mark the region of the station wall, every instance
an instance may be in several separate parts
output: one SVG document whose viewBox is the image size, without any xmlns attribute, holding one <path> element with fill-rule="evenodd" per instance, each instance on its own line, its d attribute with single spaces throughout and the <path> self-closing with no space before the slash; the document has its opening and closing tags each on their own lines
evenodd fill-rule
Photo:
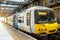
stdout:
<svg viewBox="0 0 60 40">
<path fill-rule="evenodd" d="M 41 1 L 42 1 L 43 6 L 52 7 L 50 8 L 54 9 L 55 16 L 60 17 L 60 0 L 42 0 L 44 1 L 40 0 Z"/>
</svg>

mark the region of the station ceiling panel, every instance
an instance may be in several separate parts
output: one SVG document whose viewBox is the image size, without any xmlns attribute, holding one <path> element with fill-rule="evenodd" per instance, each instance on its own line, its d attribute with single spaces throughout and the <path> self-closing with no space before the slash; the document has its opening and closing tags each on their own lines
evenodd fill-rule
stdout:
<svg viewBox="0 0 60 40">
<path fill-rule="evenodd" d="M 9 15 L 13 14 L 14 9 L 19 8 L 17 7 L 22 7 L 22 6 L 27 4 L 31 2 L 31 0 L 0 0 L 0 16 L 4 16 L 5 17 Z"/>
</svg>

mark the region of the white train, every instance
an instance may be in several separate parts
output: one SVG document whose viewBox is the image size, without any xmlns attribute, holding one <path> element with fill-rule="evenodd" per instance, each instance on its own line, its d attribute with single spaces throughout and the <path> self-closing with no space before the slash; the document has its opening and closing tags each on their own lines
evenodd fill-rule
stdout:
<svg viewBox="0 0 60 40">
<path fill-rule="evenodd" d="M 32 7 L 21 12 L 19 12 L 11 16 L 7 17 L 7 23 L 8 23 L 15 26 L 17 28 L 30 33 L 39 34 L 43 33 L 50 34 L 57 32 L 58 28 L 58 24 L 54 15 L 54 13 L 52 9 L 50 8 L 45 7 L 41 6 L 35 6 L 33 7 Z"/>
</svg>

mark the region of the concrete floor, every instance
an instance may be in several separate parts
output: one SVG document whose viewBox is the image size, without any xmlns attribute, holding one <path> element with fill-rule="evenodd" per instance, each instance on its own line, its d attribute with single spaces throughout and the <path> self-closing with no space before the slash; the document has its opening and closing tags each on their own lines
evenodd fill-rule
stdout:
<svg viewBox="0 0 60 40">
<path fill-rule="evenodd" d="M 13 38 L 8 32 L 5 28 L 3 24 L 0 22 L 0 40 L 15 40 Z"/>
<path fill-rule="evenodd" d="M 36 40 L 32 37 L 27 35 L 27 37 L 25 33 L 24 35 L 20 30 L 18 30 L 11 26 L 4 23 L 0 22 L 0 40 Z"/>
<path fill-rule="evenodd" d="M 29 36 L 30 37 L 28 37 L 21 32 L 19 31 L 21 30 L 18 30 L 11 26 L 4 23 L 0 22 L 0 40 L 35 40 L 35 39 Z M 59 35 L 60 38 L 60 32 L 56 35 Z M 60 23 L 59 26 L 60 28 Z"/>
</svg>

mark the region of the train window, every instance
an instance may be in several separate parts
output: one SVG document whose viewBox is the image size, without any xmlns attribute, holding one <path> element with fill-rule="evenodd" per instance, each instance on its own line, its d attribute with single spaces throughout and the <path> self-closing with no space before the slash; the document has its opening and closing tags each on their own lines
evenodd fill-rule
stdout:
<svg viewBox="0 0 60 40">
<path fill-rule="evenodd" d="M 31 13 L 27 13 L 27 25 L 30 26 L 31 22 Z"/>
<path fill-rule="evenodd" d="M 18 21 L 20 24 L 22 20 L 18 20 Z"/>
<path fill-rule="evenodd" d="M 19 19 L 18 22 L 20 23 L 24 23 L 24 16 L 21 16 L 17 19 Z"/>
<path fill-rule="evenodd" d="M 50 22 L 54 22 L 55 21 L 55 17 L 53 11 L 47 10 L 35 10 L 35 23 L 39 23 Z"/>
<path fill-rule="evenodd" d="M 24 23 L 24 20 L 18 20 L 19 23 Z"/>
</svg>

